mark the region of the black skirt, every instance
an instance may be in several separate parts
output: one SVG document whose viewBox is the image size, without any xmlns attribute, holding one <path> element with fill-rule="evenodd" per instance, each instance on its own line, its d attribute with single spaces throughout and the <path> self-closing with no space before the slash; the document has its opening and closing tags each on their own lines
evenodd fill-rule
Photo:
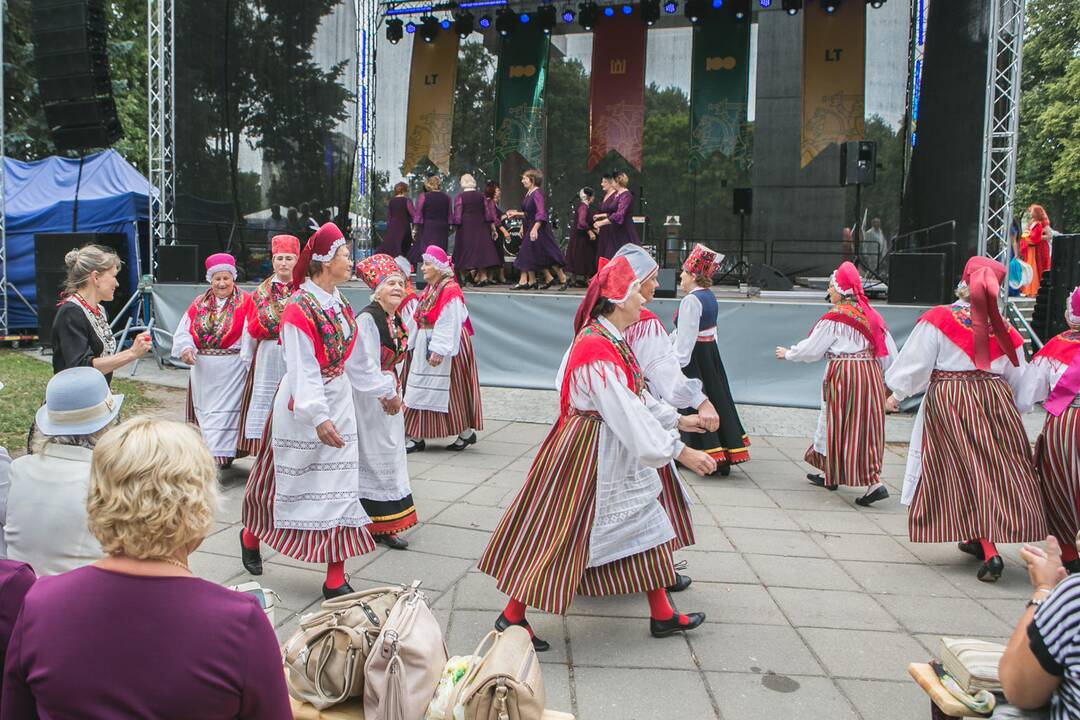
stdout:
<svg viewBox="0 0 1080 720">
<path fill-rule="evenodd" d="M 695 433 L 682 433 L 682 440 L 689 447 L 706 452 L 720 464 L 736 464 L 748 461 L 750 457 L 748 449 L 750 442 L 745 432 L 732 397 L 728 380 L 716 342 L 711 337 L 708 341 L 696 341 L 689 363 L 682 370 L 687 377 L 701 380 L 704 392 L 715 408 L 720 418 L 720 426 L 717 432 Z M 684 414 L 697 413 L 694 409 L 680 411 Z"/>
</svg>

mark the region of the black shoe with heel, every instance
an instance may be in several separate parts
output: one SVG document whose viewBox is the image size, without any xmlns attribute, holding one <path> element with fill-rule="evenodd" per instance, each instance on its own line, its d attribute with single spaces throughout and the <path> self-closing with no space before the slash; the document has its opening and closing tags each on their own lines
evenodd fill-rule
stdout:
<svg viewBox="0 0 1080 720">
<path fill-rule="evenodd" d="M 355 592 L 348 582 L 343 583 L 342 585 L 336 588 L 328 588 L 324 581 L 322 592 L 325 600 L 331 600 Z"/>
<path fill-rule="evenodd" d="M 497 631 L 502 632 L 512 625 L 521 627 L 531 632 L 531 628 L 527 620 L 523 620 L 519 622 L 510 622 L 502 612 L 495 622 L 494 626 Z M 550 644 L 543 640 L 533 634 L 532 643 L 535 652 L 544 652 L 550 649 Z"/>
<path fill-rule="evenodd" d="M 693 579 L 686 575 L 676 573 L 676 583 L 666 587 L 666 591 L 673 593 L 684 591 L 690 587 Z"/>
<path fill-rule="evenodd" d="M 373 536 L 376 543 L 384 545 L 395 550 L 403 550 L 407 549 L 409 545 L 408 541 L 400 537 L 396 534 L 390 533 L 392 534 L 384 534 Z"/>
<path fill-rule="evenodd" d="M 889 491 L 882 485 L 872 492 L 861 497 L 855 499 L 855 503 L 863 507 L 869 507 L 874 503 L 889 498 Z"/>
<path fill-rule="evenodd" d="M 242 564 L 249 574 L 257 576 L 263 574 L 263 568 L 260 548 L 248 549 L 244 546 L 243 541 L 244 531 L 242 528 L 240 533 L 241 545 L 241 556 Z"/>
<path fill-rule="evenodd" d="M 407 454 L 411 454 L 417 452 L 423 452 L 426 448 L 426 444 L 425 440 L 421 439 L 415 441 L 410 445 L 407 446 L 406 451 Z"/>
<path fill-rule="evenodd" d="M 462 451 L 470 445 L 476 444 L 477 440 L 477 436 L 475 430 L 469 438 L 463 438 L 459 436 L 455 439 L 456 440 L 445 448 L 448 450 L 458 452 Z"/>
<path fill-rule="evenodd" d="M 981 544 L 977 539 L 969 541 L 958 543 L 958 548 L 960 551 L 970 555 L 980 560 L 984 560 L 984 553 Z"/>
<path fill-rule="evenodd" d="M 823 487 L 831 491 L 835 491 L 838 489 L 838 485 L 827 485 L 824 477 L 819 474 L 811 473 L 806 475 L 808 481 L 812 484 L 819 487 Z"/>
<path fill-rule="evenodd" d="M 988 560 L 984 561 L 977 573 L 977 579 L 983 582 L 992 583 L 996 582 L 1000 577 L 1003 571 L 1004 565 L 1003 561 L 1000 555 L 995 555 Z"/>
<path fill-rule="evenodd" d="M 679 623 L 680 614 L 676 612 L 669 620 L 662 620 L 650 619 L 650 632 L 653 637 L 658 638 L 666 637 L 681 632 L 692 630 L 700 626 L 705 620 L 705 613 L 687 613 L 688 623 L 684 625 Z"/>
</svg>

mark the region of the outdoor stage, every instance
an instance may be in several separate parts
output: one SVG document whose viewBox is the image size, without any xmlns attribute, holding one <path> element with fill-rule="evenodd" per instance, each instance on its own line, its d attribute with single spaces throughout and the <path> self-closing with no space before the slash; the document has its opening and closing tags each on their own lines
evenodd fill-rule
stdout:
<svg viewBox="0 0 1080 720">
<path fill-rule="evenodd" d="M 806 337 L 816 320 L 827 310 L 823 291 L 763 292 L 760 296 L 749 298 L 732 288 L 714 288 L 719 302 L 718 343 L 737 403 L 813 408 L 820 406 L 819 390 L 826 363 L 806 364 L 776 361 L 774 347 L 790 345 Z M 466 300 L 475 330 L 474 343 L 481 385 L 535 389 L 553 389 L 556 374 L 563 355 L 572 340 L 572 320 L 583 291 L 510 291 L 502 289 L 465 290 Z M 157 284 L 152 288 L 157 325 L 171 332 L 195 295 L 205 291 L 205 285 L 183 284 Z M 926 307 L 876 304 L 900 346 Z M 341 287 L 355 311 L 369 303 L 369 289 L 356 280 Z M 655 299 L 649 306 L 670 328 L 678 299 Z M 159 334 L 158 342 L 164 346 L 170 339 Z"/>
</svg>

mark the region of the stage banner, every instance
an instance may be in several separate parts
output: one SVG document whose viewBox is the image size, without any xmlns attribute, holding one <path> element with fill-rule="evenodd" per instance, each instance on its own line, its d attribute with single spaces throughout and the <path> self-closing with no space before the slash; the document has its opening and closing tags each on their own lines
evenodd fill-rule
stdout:
<svg viewBox="0 0 1080 720">
<path fill-rule="evenodd" d="M 801 146 L 801 166 L 805 167 L 831 144 L 862 139 L 864 130 L 865 40 L 865 23 L 866 5 L 862 2 L 844 2 L 832 13 L 826 13 L 817 8 L 802 14 L 804 26 L 803 88 Z"/>
<path fill-rule="evenodd" d="M 588 169 L 592 170 L 612 149 L 640 171 L 642 162 L 642 141 L 644 121 L 644 90 L 646 47 L 646 26 L 636 13 L 629 15 L 619 14 L 601 19 L 594 30 L 590 88 L 589 146 Z"/>
<path fill-rule="evenodd" d="M 742 141 L 747 114 L 749 81 L 750 22 L 736 20 L 732 13 L 704 13 L 700 26 L 694 26 L 692 57 L 690 169 L 694 171 L 718 152 L 731 157 L 746 149 Z"/>
<path fill-rule="evenodd" d="M 494 154 L 500 164 L 516 151 L 531 167 L 541 168 L 545 128 L 544 99 L 546 72 L 551 37 L 529 26 L 515 30 L 511 41 L 504 39 L 501 47 L 496 88 L 495 141 Z"/>
<path fill-rule="evenodd" d="M 408 175 L 425 156 L 444 173 L 449 172 L 454 94 L 458 59 L 459 39 L 455 33 L 441 32 L 431 44 L 414 37 L 408 99 L 405 152 L 401 172 Z"/>
</svg>

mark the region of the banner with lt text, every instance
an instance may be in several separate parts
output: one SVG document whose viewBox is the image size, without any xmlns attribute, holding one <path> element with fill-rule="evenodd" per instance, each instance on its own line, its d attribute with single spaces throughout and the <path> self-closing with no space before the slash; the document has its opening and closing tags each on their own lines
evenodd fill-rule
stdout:
<svg viewBox="0 0 1080 720">
<path fill-rule="evenodd" d="M 496 91 L 495 135 L 494 154 L 500 164 L 516 151 L 531 167 L 538 168 L 542 165 L 545 127 L 545 112 L 544 99 L 546 72 L 550 43 L 550 37 L 531 25 L 516 30 L 512 37 L 503 40 L 499 58 Z"/>
<path fill-rule="evenodd" d="M 448 173 L 450 160 L 454 94 L 458 59 L 459 39 L 455 33 L 441 31 L 432 43 L 423 42 L 418 35 L 414 35 L 410 77 L 406 132 L 405 153 L 402 165 L 402 174 L 408 174 L 426 157 L 444 173 Z"/>
<path fill-rule="evenodd" d="M 749 77 L 750 22 L 736 20 L 732 12 L 715 12 L 704 14 L 700 25 L 693 27 L 691 106 L 690 170 L 694 170 L 700 167 L 717 153 L 733 158 L 746 152 L 744 129 L 747 118 Z"/>
<path fill-rule="evenodd" d="M 630 15 L 619 13 L 611 17 L 602 17 L 594 30 L 590 90 L 589 144 L 588 169 L 592 170 L 611 151 L 616 151 L 636 169 L 641 170 L 644 117 L 644 91 L 646 48 L 646 26 L 636 12 Z"/>
<path fill-rule="evenodd" d="M 803 87 L 801 145 L 801 166 L 805 167 L 831 144 L 861 139 L 864 132 L 865 34 L 866 4 L 862 2 L 844 2 L 832 13 L 823 12 L 819 7 L 812 7 L 802 14 L 804 25 Z"/>
</svg>

